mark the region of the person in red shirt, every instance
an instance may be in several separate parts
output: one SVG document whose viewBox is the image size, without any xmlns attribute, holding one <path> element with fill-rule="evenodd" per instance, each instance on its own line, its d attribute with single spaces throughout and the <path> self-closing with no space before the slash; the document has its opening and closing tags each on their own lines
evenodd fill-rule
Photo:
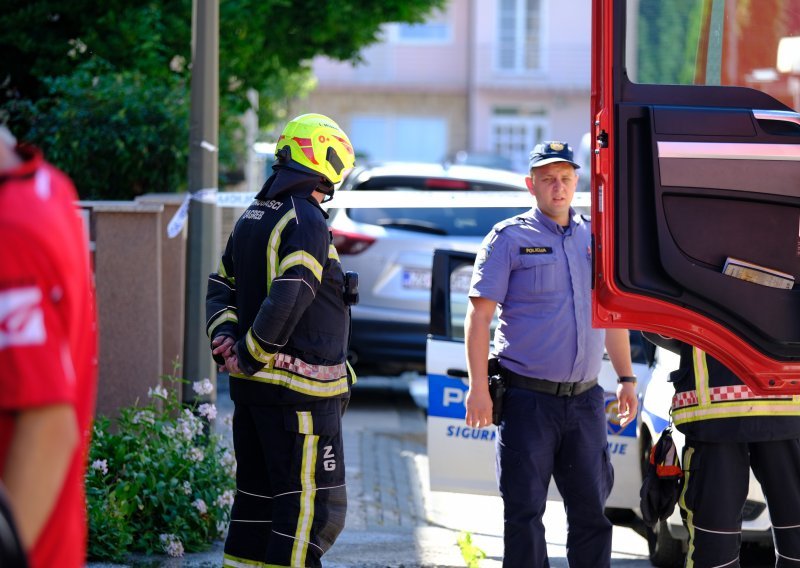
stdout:
<svg viewBox="0 0 800 568">
<path fill-rule="evenodd" d="M 87 238 L 76 202 L 78 196 L 68 176 L 47 163 L 37 149 L 16 144 L 6 127 L 0 126 L 0 473 L 31 568 L 71 568 L 85 565 L 87 533 L 84 479 L 97 384 L 97 339 L 95 297 Z"/>
</svg>

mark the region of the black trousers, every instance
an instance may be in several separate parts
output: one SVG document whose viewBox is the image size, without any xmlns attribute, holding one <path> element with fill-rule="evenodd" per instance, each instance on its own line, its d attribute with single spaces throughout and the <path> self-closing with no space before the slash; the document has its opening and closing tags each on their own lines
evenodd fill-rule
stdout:
<svg viewBox="0 0 800 568">
<path fill-rule="evenodd" d="M 343 404 L 341 399 L 331 399 L 295 406 L 260 406 L 236 403 L 233 420 L 233 436 L 237 467 L 236 480 L 237 490 L 231 514 L 231 520 L 224 550 L 223 566 L 252 566 L 320 567 L 320 557 L 328 550 L 344 527 L 346 511 L 345 467 L 342 442 L 341 421 Z"/>
<path fill-rule="evenodd" d="M 722 443 L 704 443 L 687 439 L 683 455 L 685 480 L 679 503 L 683 520 L 689 534 L 689 546 L 686 562 L 687 568 L 738 567 L 743 509 L 748 491 L 749 473 L 751 468 L 765 495 L 772 524 L 776 555 L 776 567 L 800 567 L 800 440 L 793 440 L 747 443 L 728 442 Z"/>
<path fill-rule="evenodd" d="M 504 568 L 549 568 L 543 519 L 550 480 L 554 479 L 563 499 L 568 522 L 567 559 L 571 568 L 606 568 L 610 567 L 612 524 L 604 515 L 604 507 L 613 485 L 614 476 L 608 453 L 603 388 L 597 386 L 575 397 L 561 397 L 512 387 L 506 392 L 501 423 L 498 429 L 496 465 L 500 491 L 504 504 Z"/>
</svg>

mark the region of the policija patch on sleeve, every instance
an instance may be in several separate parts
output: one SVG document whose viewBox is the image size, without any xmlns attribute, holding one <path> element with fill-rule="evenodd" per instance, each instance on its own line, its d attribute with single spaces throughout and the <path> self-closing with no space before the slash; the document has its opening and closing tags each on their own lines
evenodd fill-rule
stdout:
<svg viewBox="0 0 800 568">
<path fill-rule="evenodd" d="M 480 268 L 485 263 L 491 253 L 493 249 L 493 245 L 489 244 L 480 249 L 477 254 L 476 259 L 476 263 Z"/>
<path fill-rule="evenodd" d="M 520 254 L 527 255 L 531 255 L 552 254 L 553 250 L 552 247 L 534 246 L 528 246 L 526 247 L 520 247 Z"/>
</svg>

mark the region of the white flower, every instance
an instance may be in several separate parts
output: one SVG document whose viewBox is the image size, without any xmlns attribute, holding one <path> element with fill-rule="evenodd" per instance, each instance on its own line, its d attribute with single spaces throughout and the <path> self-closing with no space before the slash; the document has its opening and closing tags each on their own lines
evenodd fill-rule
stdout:
<svg viewBox="0 0 800 568">
<path fill-rule="evenodd" d="M 190 482 L 186 480 L 184 480 L 182 487 L 185 495 L 191 495 L 192 491 L 192 488 Z"/>
<path fill-rule="evenodd" d="M 217 532 L 219 537 L 221 538 L 225 536 L 227 531 L 227 526 L 225 522 L 221 521 L 217 521 L 216 526 Z"/>
<path fill-rule="evenodd" d="M 168 391 L 162 385 L 158 385 L 154 388 L 148 388 L 148 396 L 151 398 L 157 397 L 163 399 L 167 399 L 168 395 Z"/>
<path fill-rule="evenodd" d="M 170 61 L 169 66 L 171 70 L 177 73 L 181 72 L 185 69 L 186 65 L 186 60 L 183 56 L 175 55 Z"/>
<path fill-rule="evenodd" d="M 199 395 L 204 395 L 211 394 L 214 390 L 214 386 L 208 378 L 206 378 L 201 381 L 194 382 L 192 387 L 195 393 Z"/>
<path fill-rule="evenodd" d="M 67 54 L 71 59 L 75 59 L 79 54 L 83 54 L 87 50 L 87 46 L 84 42 L 79 39 L 69 39 L 68 44 L 72 46 L 68 51 Z"/>
<path fill-rule="evenodd" d="M 228 428 L 232 428 L 233 422 L 233 418 L 232 414 L 228 414 L 223 417 L 222 422 L 223 425 Z"/>
<path fill-rule="evenodd" d="M 232 476 L 235 475 L 236 469 L 236 461 L 234 453 L 229 449 L 225 449 L 220 459 L 221 464 L 227 473 Z"/>
<path fill-rule="evenodd" d="M 189 441 L 193 440 L 195 436 L 201 435 L 203 432 L 204 426 L 203 422 L 188 409 L 184 409 L 183 414 L 176 422 L 176 430 L 185 440 Z"/>
<path fill-rule="evenodd" d="M 234 499 L 234 491 L 229 489 L 225 491 L 217 497 L 215 501 L 215 505 L 220 508 L 224 509 L 232 507 Z"/>
<path fill-rule="evenodd" d="M 161 534 L 159 538 L 162 544 L 163 549 L 168 556 L 175 557 L 182 557 L 184 553 L 184 548 L 182 543 L 176 535 L 170 534 Z"/>
<path fill-rule="evenodd" d="M 91 468 L 95 470 L 101 471 L 104 476 L 108 473 L 108 467 L 107 460 L 103 459 L 98 459 L 91 464 Z"/>
<path fill-rule="evenodd" d="M 202 462 L 204 459 L 204 454 L 202 450 L 196 447 L 191 447 L 186 457 L 191 461 L 196 462 Z"/>
<path fill-rule="evenodd" d="M 208 511 L 207 506 L 204 500 L 197 498 L 192 504 L 192 505 L 201 515 L 205 515 Z"/>
<path fill-rule="evenodd" d="M 217 415 L 217 407 L 213 404 L 207 403 L 203 403 L 198 407 L 198 411 L 200 415 L 210 420 L 214 420 Z"/>
<path fill-rule="evenodd" d="M 133 417 L 132 421 L 134 424 L 145 423 L 151 424 L 151 425 L 155 423 L 155 417 L 154 413 L 150 410 L 143 410 L 136 413 Z"/>
</svg>

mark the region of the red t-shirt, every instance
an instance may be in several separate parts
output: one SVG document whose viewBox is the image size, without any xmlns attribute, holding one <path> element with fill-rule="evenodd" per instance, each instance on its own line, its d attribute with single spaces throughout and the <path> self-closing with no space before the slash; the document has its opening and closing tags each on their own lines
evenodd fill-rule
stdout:
<svg viewBox="0 0 800 568">
<path fill-rule="evenodd" d="M 5 468 L 5 460 L 13 432 L 15 411 L 65 402 L 74 405 L 82 440 L 79 449 L 74 453 L 67 477 L 52 513 L 30 554 L 31 568 L 71 568 L 85 565 L 87 531 L 84 491 L 84 476 L 96 393 L 97 371 L 97 337 L 94 289 L 85 229 L 75 202 L 78 196 L 66 175 L 45 162 L 40 153 L 32 148 L 17 147 L 25 162 L 14 171 L 0 173 L 0 472 Z"/>
</svg>

